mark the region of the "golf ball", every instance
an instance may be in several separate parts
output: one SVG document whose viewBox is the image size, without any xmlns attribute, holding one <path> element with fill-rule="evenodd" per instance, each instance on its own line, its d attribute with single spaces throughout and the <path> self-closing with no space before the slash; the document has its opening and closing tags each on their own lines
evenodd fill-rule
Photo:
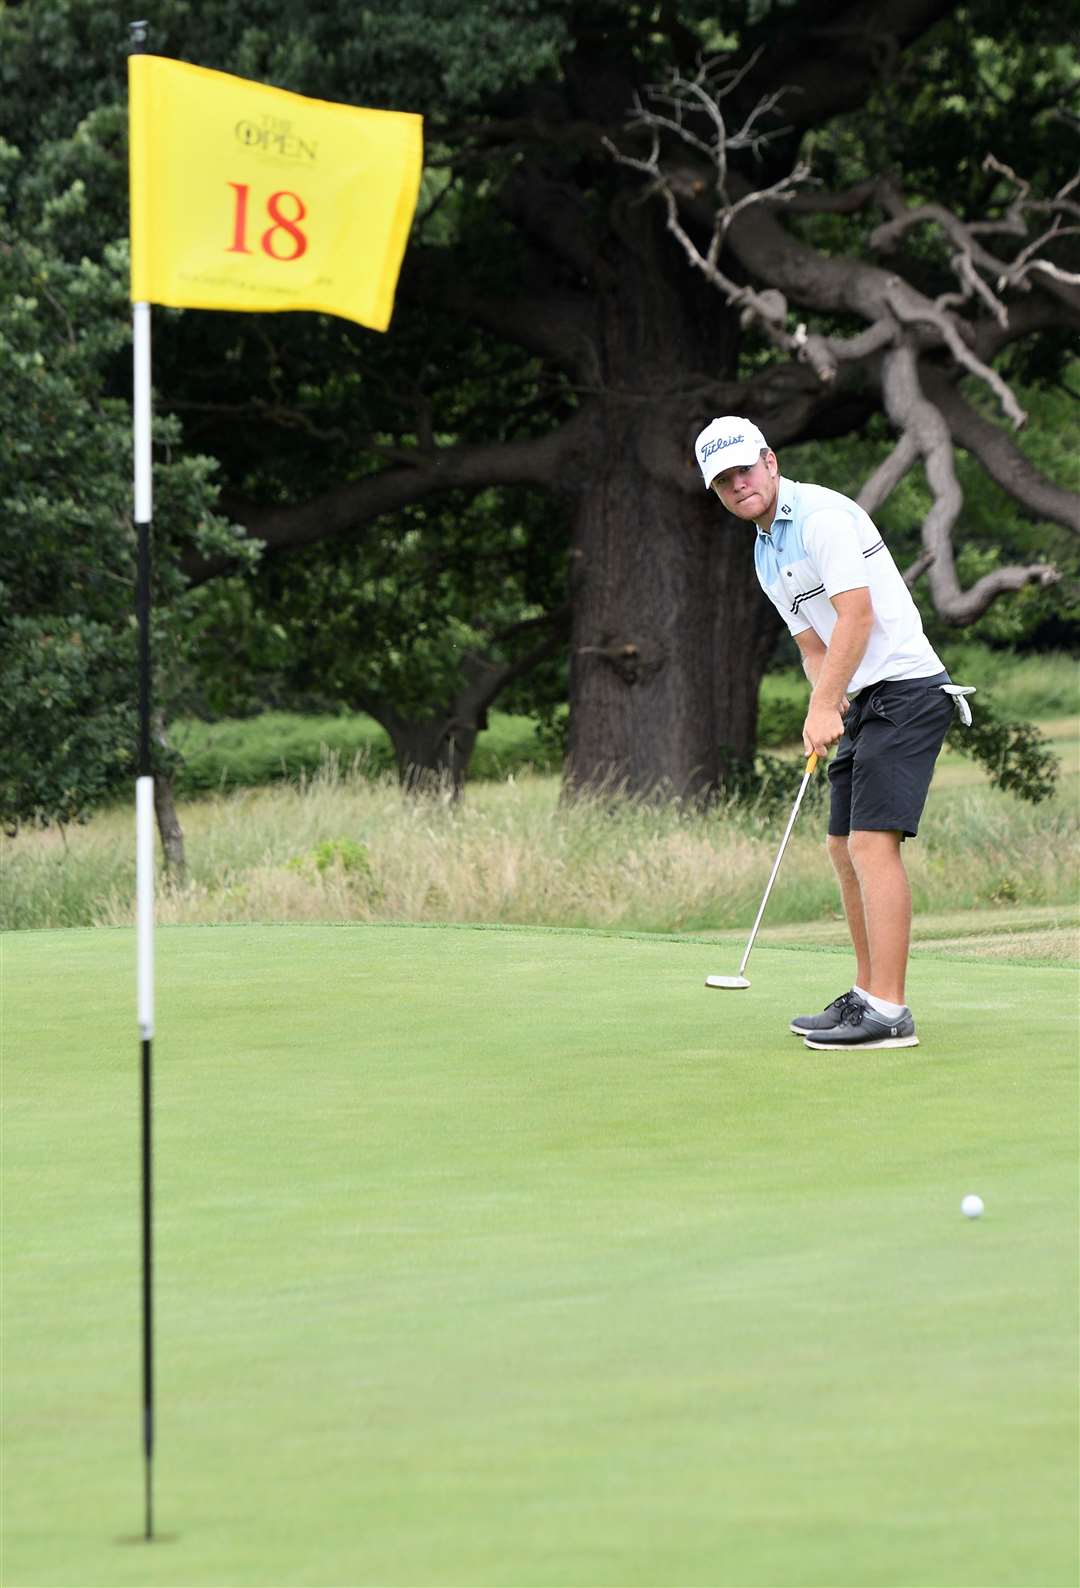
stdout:
<svg viewBox="0 0 1080 1588">
<path fill-rule="evenodd" d="M 961 1205 L 961 1212 L 968 1218 L 977 1218 L 981 1216 L 984 1210 L 984 1204 L 982 1198 L 976 1194 L 969 1194 L 964 1196 Z"/>
</svg>

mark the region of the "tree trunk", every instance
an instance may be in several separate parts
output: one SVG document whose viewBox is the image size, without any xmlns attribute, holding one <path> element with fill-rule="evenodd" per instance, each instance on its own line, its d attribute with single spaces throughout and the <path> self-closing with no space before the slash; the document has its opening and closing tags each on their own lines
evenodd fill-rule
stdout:
<svg viewBox="0 0 1080 1588">
<path fill-rule="evenodd" d="M 727 760 L 754 754 L 758 687 L 776 632 L 776 622 L 753 573 L 753 531 L 727 517 L 714 497 L 691 502 L 683 492 L 614 464 L 610 476 L 597 480 L 581 505 L 576 546 L 578 578 L 572 643 L 569 778 L 573 787 L 607 787 L 633 794 L 707 798 L 722 788 Z"/>
<path fill-rule="evenodd" d="M 694 281 L 668 240 L 655 234 L 654 207 L 642 206 L 624 224 L 635 228 L 637 246 L 623 255 L 602 338 L 605 389 L 575 523 L 568 783 L 570 789 L 614 789 L 633 795 L 709 798 L 723 787 L 726 763 L 754 752 L 758 687 L 776 632 L 776 615 L 757 584 L 753 569 L 754 528 L 735 522 L 705 490 L 692 453 L 695 434 L 711 417 L 735 358 L 737 324 L 715 297 Z M 681 397 L 696 384 L 710 395 Z M 693 375 L 706 362 L 712 378 Z"/>
<path fill-rule="evenodd" d="M 464 657 L 460 689 L 435 716 L 424 720 L 406 719 L 383 697 L 367 696 L 358 704 L 384 726 L 394 745 L 400 782 L 409 791 L 449 789 L 455 799 L 461 794 L 478 734 L 488 726 L 487 711 L 502 689 L 515 678 L 526 676 L 534 667 L 562 649 L 569 624 L 569 609 L 563 608 L 515 625 L 500 636 L 504 642 L 520 638 L 527 633 L 538 640 L 531 648 L 512 657 L 473 653 Z"/>
<path fill-rule="evenodd" d="M 382 721 L 393 743 L 401 787 L 410 792 L 449 792 L 454 799 L 461 796 L 469 763 L 482 722 L 466 722 L 462 719 L 442 716 L 427 721 L 408 721 L 394 714 L 390 720 Z"/>
<path fill-rule="evenodd" d="M 175 884 L 183 886 L 187 878 L 186 853 L 183 833 L 176 808 L 173 786 L 171 776 L 157 768 L 154 774 L 154 807 L 167 878 Z M 155 712 L 153 719 L 153 737 L 166 753 L 171 750 L 167 737 L 162 712 Z"/>
<path fill-rule="evenodd" d="M 166 876 L 172 883 L 182 886 L 186 881 L 187 873 L 184 837 L 176 808 L 172 780 L 167 774 L 157 770 L 154 775 L 154 804 L 158 830 L 162 846 Z"/>
</svg>

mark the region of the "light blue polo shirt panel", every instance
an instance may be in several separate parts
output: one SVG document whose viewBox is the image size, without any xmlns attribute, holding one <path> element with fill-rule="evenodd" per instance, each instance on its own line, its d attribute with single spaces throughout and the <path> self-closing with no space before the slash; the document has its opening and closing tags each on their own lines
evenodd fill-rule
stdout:
<svg viewBox="0 0 1080 1588">
<path fill-rule="evenodd" d="M 923 633 L 920 614 L 874 522 L 853 500 L 827 488 L 780 478 L 775 519 L 769 531 L 758 530 L 755 546 L 755 569 L 761 586 L 777 608 L 793 637 L 812 628 L 827 647 L 838 616 L 830 598 L 849 589 L 869 588 L 874 611 L 874 623 L 862 661 L 847 686 L 850 695 L 873 681 L 931 676 L 945 669 Z"/>
</svg>

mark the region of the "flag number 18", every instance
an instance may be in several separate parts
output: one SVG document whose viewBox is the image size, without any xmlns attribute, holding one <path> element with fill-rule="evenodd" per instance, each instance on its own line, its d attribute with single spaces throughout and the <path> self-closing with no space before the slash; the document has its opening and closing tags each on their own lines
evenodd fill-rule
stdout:
<svg viewBox="0 0 1080 1588">
<path fill-rule="evenodd" d="M 297 260 L 307 251 L 308 239 L 298 224 L 306 217 L 306 207 L 296 193 L 283 190 L 271 194 L 266 205 L 266 212 L 273 223 L 263 232 L 259 241 L 262 251 L 270 257 L 280 262 L 291 262 Z M 247 241 L 249 184 L 231 182 L 227 184 L 234 192 L 233 237 L 227 252 L 249 254 L 253 252 Z M 281 207 L 282 201 L 290 201 L 291 215 L 283 212 Z"/>
</svg>

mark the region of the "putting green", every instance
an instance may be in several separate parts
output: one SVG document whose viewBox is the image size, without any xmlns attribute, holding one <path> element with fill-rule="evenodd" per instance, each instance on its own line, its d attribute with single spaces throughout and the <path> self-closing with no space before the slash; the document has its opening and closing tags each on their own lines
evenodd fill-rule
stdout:
<svg viewBox="0 0 1080 1588">
<path fill-rule="evenodd" d="M 748 992 L 706 992 L 703 976 L 732 969 L 730 950 L 684 940 L 557 931 L 284 926 L 160 930 L 155 1058 L 159 1544 L 124 1542 L 141 1530 L 138 1082 L 132 933 L 100 930 L 9 934 L 4 940 L 3 1583 L 39 1585 L 780 1585 L 1057 1585 L 1077 1582 L 1077 1131 L 1075 974 L 1061 968 L 919 959 L 911 986 L 922 1046 L 857 1056 L 809 1052 L 786 1029 L 788 1017 L 832 997 L 848 964 L 833 951 L 759 946 Z M 959 1214 L 966 1191 L 986 1200 L 980 1222 Z"/>
</svg>

